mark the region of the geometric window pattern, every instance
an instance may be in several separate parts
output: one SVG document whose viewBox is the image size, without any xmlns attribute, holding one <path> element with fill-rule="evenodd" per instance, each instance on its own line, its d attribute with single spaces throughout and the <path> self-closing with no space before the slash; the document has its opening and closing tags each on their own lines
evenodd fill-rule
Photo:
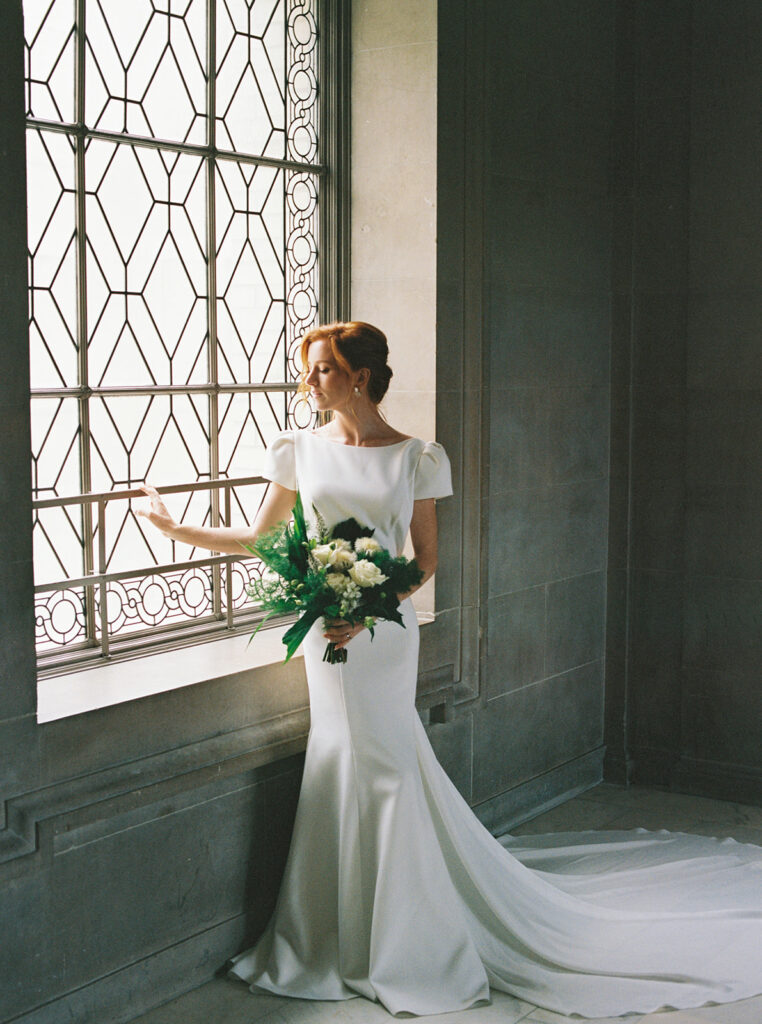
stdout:
<svg viewBox="0 0 762 1024">
<path fill-rule="evenodd" d="M 80 661 L 192 623 L 230 625 L 234 610 L 246 608 L 246 583 L 259 569 L 257 561 L 231 562 L 172 543 L 143 524 L 129 495 L 145 479 L 177 489 L 172 508 L 178 518 L 210 524 L 250 522 L 264 488 L 255 475 L 269 441 L 278 430 L 311 422 L 313 411 L 296 393 L 298 340 L 318 319 L 319 269 L 318 209 L 325 168 L 319 161 L 318 44 L 316 0 L 24 0 L 25 32 L 35 569 L 38 647 L 42 666 Z"/>
</svg>

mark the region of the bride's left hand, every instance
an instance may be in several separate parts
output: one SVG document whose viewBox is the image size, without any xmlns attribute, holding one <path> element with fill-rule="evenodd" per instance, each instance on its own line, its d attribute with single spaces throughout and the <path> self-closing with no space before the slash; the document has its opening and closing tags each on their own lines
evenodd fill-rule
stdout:
<svg viewBox="0 0 762 1024">
<path fill-rule="evenodd" d="M 342 649 L 357 635 L 366 628 L 363 624 L 359 624 L 351 625 L 343 619 L 333 619 L 323 635 L 327 639 L 335 645 L 337 649 Z"/>
</svg>

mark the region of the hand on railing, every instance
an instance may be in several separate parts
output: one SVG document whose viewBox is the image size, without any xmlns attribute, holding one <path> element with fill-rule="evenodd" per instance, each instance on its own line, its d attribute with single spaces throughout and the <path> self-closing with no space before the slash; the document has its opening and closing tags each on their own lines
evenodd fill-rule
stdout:
<svg viewBox="0 0 762 1024">
<path fill-rule="evenodd" d="M 50 509 L 76 509 L 90 506 L 84 540 L 89 555 L 81 574 L 34 585 L 38 603 L 38 627 L 42 643 L 52 646 L 50 665 L 57 665 L 56 657 L 72 642 L 71 649 L 84 650 L 83 661 L 97 648 L 104 657 L 109 655 L 111 641 L 120 633 L 133 637 L 142 636 L 141 629 L 148 625 L 152 643 L 159 620 L 169 626 L 170 617 L 144 606 L 146 593 L 156 598 L 155 588 L 144 586 L 153 576 L 163 576 L 170 582 L 161 588 L 175 600 L 189 579 L 194 588 L 194 600 L 172 610 L 173 626 L 203 623 L 204 630 L 234 628 L 234 615 L 246 605 L 245 590 L 250 571 L 233 566 L 233 562 L 254 560 L 247 546 L 255 541 L 258 533 L 287 517 L 297 495 L 276 484 L 271 484 L 253 525 L 203 527 L 179 523 L 170 515 L 161 495 L 221 491 L 219 518 L 231 522 L 234 489 L 268 484 L 261 475 L 228 479 L 205 480 L 169 485 L 159 490 L 150 484 L 133 484 L 120 490 L 34 499 L 33 508 L 41 514 Z M 153 563 L 121 568 L 110 564 L 114 533 L 108 529 L 107 511 L 113 503 L 139 499 L 146 496 L 149 507 L 134 511 L 174 542 L 214 552 L 212 558 L 198 558 L 196 551 L 172 553 L 176 560 L 164 564 L 150 551 Z M 61 629 L 53 620 L 60 596 L 71 590 L 80 592 L 69 601 L 79 618 L 79 627 L 73 630 L 67 617 Z M 196 604 L 199 578 L 211 596 Z M 116 601 L 109 601 L 110 593 L 117 592 Z M 116 607 L 115 618 L 110 623 L 109 615 Z M 233 583 L 234 575 L 243 585 Z"/>
<path fill-rule="evenodd" d="M 145 518 L 164 534 L 170 537 L 177 531 L 178 525 L 169 512 L 155 487 L 147 483 L 139 486 L 140 490 L 144 492 L 150 501 L 150 509 L 137 509 L 137 515 Z"/>
<path fill-rule="evenodd" d="M 138 509 L 137 514 L 143 517 L 170 539 L 194 548 L 202 548 L 224 555 L 234 555 L 245 560 L 252 557 L 249 547 L 256 539 L 257 533 L 269 528 L 288 514 L 294 494 L 277 484 L 271 484 L 261 505 L 254 525 L 209 527 L 177 522 L 170 514 L 157 488 L 146 482 L 138 487 L 150 500 L 150 509 Z M 225 504 L 224 519 L 230 520 L 230 489 L 235 481 L 220 481 L 220 485 L 225 488 Z M 188 488 L 171 488 L 179 490 Z"/>
</svg>

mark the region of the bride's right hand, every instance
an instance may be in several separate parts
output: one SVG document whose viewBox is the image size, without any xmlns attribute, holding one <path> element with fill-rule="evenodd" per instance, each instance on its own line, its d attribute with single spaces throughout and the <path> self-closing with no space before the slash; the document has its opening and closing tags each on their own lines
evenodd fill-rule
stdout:
<svg viewBox="0 0 762 1024">
<path fill-rule="evenodd" d="M 150 500 L 150 509 L 138 509 L 137 514 L 144 517 L 165 535 L 169 535 L 177 528 L 177 524 L 170 514 L 155 487 L 149 484 L 144 484 L 139 487 L 147 496 Z"/>
</svg>

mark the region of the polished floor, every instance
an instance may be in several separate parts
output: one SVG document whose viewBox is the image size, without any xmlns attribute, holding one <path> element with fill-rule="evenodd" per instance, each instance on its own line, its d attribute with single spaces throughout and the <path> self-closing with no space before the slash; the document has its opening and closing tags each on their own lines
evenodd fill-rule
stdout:
<svg viewBox="0 0 762 1024">
<path fill-rule="evenodd" d="M 624 788 L 603 784 L 513 830 L 514 834 L 543 833 L 569 830 L 646 828 L 652 830 L 665 829 L 726 837 L 762 845 L 762 808 L 638 788 Z M 360 998 L 340 1003 L 304 1001 L 250 993 L 244 984 L 219 978 L 136 1019 L 133 1024 L 333 1024 L 381 1024 L 395 1019 L 379 1006 Z M 582 1024 L 582 1019 L 567 1017 L 538 1008 L 496 991 L 490 1006 L 414 1020 L 436 1024 L 558 1024 Z M 688 1010 L 610 1018 L 620 1024 L 762 1024 L 762 996 L 730 1004 Z"/>
</svg>

